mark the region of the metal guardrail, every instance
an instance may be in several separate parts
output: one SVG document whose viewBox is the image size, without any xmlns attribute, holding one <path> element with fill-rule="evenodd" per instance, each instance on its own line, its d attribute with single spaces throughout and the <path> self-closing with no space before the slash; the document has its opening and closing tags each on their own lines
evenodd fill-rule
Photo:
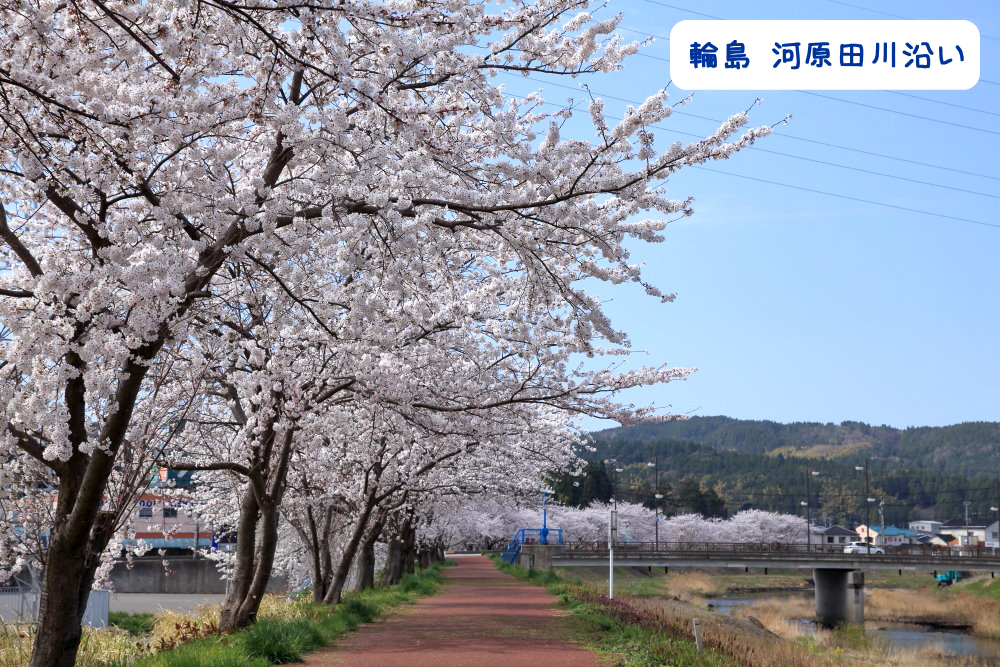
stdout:
<svg viewBox="0 0 1000 667">
<path fill-rule="evenodd" d="M 514 537 L 508 545 L 502 555 L 503 561 L 511 565 L 516 561 L 520 553 L 522 546 L 526 544 L 535 544 L 544 545 L 551 544 L 564 545 L 562 529 L 538 528 L 540 529 L 522 529 L 518 530 Z"/>
</svg>

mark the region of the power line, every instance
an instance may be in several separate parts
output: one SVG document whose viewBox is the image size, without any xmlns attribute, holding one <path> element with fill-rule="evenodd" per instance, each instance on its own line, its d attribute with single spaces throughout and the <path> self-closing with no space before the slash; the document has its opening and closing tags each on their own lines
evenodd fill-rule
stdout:
<svg viewBox="0 0 1000 667">
<path fill-rule="evenodd" d="M 716 20 L 724 20 L 719 17 L 707 14 L 686 8 L 668 4 L 657 0 L 643 0 L 649 3 L 678 10 Z"/>
<path fill-rule="evenodd" d="M 657 0 L 643 0 L 646 2 L 657 5 L 674 9 L 716 20 L 725 20 L 720 17 L 707 14 L 686 8 L 668 4 Z"/>
<path fill-rule="evenodd" d="M 990 227 L 1000 228 L 1000 224 L 993 223 L 932 212 L 920 209 L 916 209 L 835 193 L 774 181 L 736 174 L 695 165 L 695 168 L 741 178 L 824 195 L 910 212 Z M 551 102 L 543 102 L 544 104 L 570 110 L 572 107 Z M 523 100 L 523 97 L 508 93 L 504 93 L 505 96 Z M 606 115 L 606 117 L 621 121 L 620 117 Z"/>
<path fill-rule="evenodd" d="M 945 185 L 877 171 L 865 169 L 793 154 L 752 146 L 751 149 L 758 151 L 857 172 L 889 178 L 902 181 L 991 198 L 1000 199 L 1000 195 L 988 193 Z M 653 125 L 652 128 L 698 138 L 705 138 L 701 135 Z M 637 101 L 593 91 L 597 95 L 611 99 L 637 105 L 642 104 Z M 685 112 L 673 111 L 675 113 L 709 121 L 720 123 L 724 121 Z M 545 82 L 550 85 L 576 91 L 577 89 L 567 85 L 550 82 Z M 606 116 L 613 119 L 622 120 L 618 117 L 610 115 Z M 786 136 L 778 134 L 774 136 Z"/>
<path fill-rule="evenodd" d="M 702 166 L 694 165 L 695 168 L 703 170 L 767 184 L 776 185 L 784 187 L 862 203 L 870 204 L 903 211 L 953 220 L 995 228 L 1000 228 L 1000 224 L 927 211 L 922 209 L 918 209 L 880 202 L 801 186 L 723 171 Z"/>
<path fill-rule="evenodd" d="M 823 94 L 813 91 L 799 90 L 797 92 L 867 108 L 932 122 L 971 130 L 996 135 L 1000 135 L 1000 131 L 996 131 L 929 117 L 863 103 Z"/>
<path fill-rule="evenodd" d="M 906 20 L 913 20 L 911 18 L 890 13 L 868 7 L 867 6 L 857 5 L 839 0 L 825 0 L 831 3 L 850 7 L 863 10 L 882 15 L 894 18 Z M 982 38 L 988 39 L 996 41 L 999 38 L 988 35 L 981 35 Z"/>
<path fill-rule="evenodd" d="M 943 101 L 899 91 L 886 90 L 881 92 L 912 98 L 929 102 L 961 109 L 995 116 L 1000 116 L 1000 113 L 963 105 Z"/>
</svg>

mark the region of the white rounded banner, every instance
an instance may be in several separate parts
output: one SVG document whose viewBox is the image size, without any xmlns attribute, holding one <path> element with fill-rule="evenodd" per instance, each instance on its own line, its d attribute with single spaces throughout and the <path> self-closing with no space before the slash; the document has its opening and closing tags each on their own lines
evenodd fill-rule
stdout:
<svg viewBox="0 0 1000 667">
<path fill-rule="evenodd" d="M 681 89 L 696 90 L 892 90 L 959 90 L 971 88 L 978 82 L 980 74 L 980 32 L 972 22 L 961 20 L 898 20 L 874 21 L 854 20 L 688 20 L 675 24 L 670 34 L 670 74 L 673 83 Z"/>
</svg>

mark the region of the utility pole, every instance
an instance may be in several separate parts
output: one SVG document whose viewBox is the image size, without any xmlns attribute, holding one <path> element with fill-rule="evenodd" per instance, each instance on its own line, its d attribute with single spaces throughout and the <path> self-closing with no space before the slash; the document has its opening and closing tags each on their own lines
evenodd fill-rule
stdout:
<svg viewBox="0 0 1000 667">
<path fill-rule="evenodd" d="M 963 502 L 965 513 L 966 540 L 966 546 L 971 546 L 971 531 L 969 525 L 969 507 L 971 502 L 967 500 Z"/>
</svg>

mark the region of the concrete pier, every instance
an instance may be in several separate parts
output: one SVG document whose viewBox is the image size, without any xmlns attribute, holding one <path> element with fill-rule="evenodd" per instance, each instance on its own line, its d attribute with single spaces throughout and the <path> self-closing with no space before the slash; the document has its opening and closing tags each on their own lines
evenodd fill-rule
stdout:
<svg viewBox="0 0 1000 667">
<path fill-rule="evenodd" d="M 864 620 L 864 575 L 862 571 L 825 568 L 816 568 L 814 572 L 816 612 L 817 622 L 827 627 L 834 627 L 843 623 L 862 624 Z"/>
</svg>

